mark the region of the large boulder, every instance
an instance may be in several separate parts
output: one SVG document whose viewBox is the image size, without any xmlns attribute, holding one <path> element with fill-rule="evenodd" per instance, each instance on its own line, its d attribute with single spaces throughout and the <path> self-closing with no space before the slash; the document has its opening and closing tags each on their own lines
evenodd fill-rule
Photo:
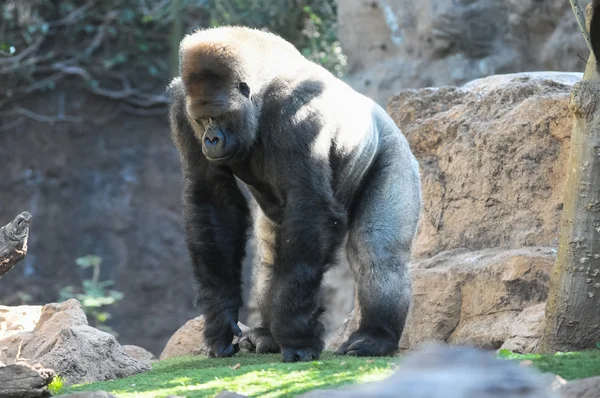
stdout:
<svg viewBox="0 0 600 398">
<path fill-rule="evenodd" d="M 347 58 L 348 80 L 353 87 L 384 105 L 391 96 L 406 88 L 438 87 L 446 85 L 460 85 L 477 78 L 494 74 L 538 70 L 552 70 L 575 71 L 584 69 L 586 63 L 577 54 L 588 55 L 588 51 L 568 2 L 561 0 L 547 0 L 542 3 L 530 0 L 380 0 L 376 1 L 338 1 L 339 39 Z"/>
<path fill-rule="evenodd" d="M 400 346 L 404 348 L 416 348 L 432 340 L 445 341 L 455 344 L 471 344 L 479 347 L 497 349 L 510 339 L 523 334 L 519 329 L 523 327 L 518 322 L 523 320 L 529 307 L 546 302 L 549 286 L 549 273 L 556 257 L 556 251 L 551 248 L 523 248 L 514 250 L 488 249 L 475 252 L 463 251 L 444 252 L 430 259 L 416 263 L 412 268 L 411 277 L 413 281 L 414 298 Z M 529 342 L 528 346 L 536 347 L 537 340 Z M 535 340 L 540 335 L 528 337 Z"/>
<path fill-rule="evenodd" d="M 423 216 L 415 244 L 415 257 L 430 256 L 445 250 L 464 248 L 475 250 L 492 247 L 515 248 L 527 246 L 557 246 L 572 122 L 568 107 L 571 87 L 583 76 L 578 73 L 525 73 L 521 74 L 493 76 L 471 82 L 464 86 L 403 90 L 387 105 L 391 116 L 407 137 L 421 167 L 424 202 Z"/>
<path fill-rule="evenodd" d="M 447 251 L 429 259 L 420 261 L 411 265 L 410 273 L 413 284 L 414 297 L 400 345 L 400 349 L 417 349 L 432 341 L 442 341 L 457 344 L 467 344 L 489 349 L 508 348 L 517 352 L 531 352 L 536 349 L 541 335 L 545 302 L 549 287 L 549 273 L 556 257 L 556 249 L 540 247 L 509 250 L 489 249 L 473 252 L 462 250 Z M 328 349 L 336 350 L 357 327 L 361 314 L 353 311 L 329 343 Z"/>
<path fill-rule="evenodd" d="M 67 384 L 71 384 L 116 379 L 142 372 L 150 369 L 149 365 L 127 355 L 114 336 L 89 326 L 87 320 L 80 303 L 73 298 L 62 303 L 47 304 L 42 308 L 41 315 L 33 330 L 11 335 L 0 340 L 0 347 L 6 348 L 0 354 L 0 360 L 7 363 L 15 360 L 24 359 L 32 363 L 39 363 L 48 368 L 55 370 Z"/>
</svg>

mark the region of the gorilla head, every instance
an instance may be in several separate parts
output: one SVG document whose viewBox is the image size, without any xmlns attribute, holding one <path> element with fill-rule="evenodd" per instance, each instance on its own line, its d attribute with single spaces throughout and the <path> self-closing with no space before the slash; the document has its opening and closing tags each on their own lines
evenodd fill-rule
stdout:
<svg viewBox="0 0 600 398">
<path fill-rule="evenodd" d="M 239 62 L 241 56 L 235 48 L 214 42 L 199 42 L 196 36 L 190 35 L 182 41 L 180 49 L 180 71 L 185 91 L 186 114 L 191 121 L 197 138 L 201 141 L 204 155 L 212 162 L 222 162 L 230 160 L 239 160 L 245 156 L 256 139 L 257 133 L 259 109 L 254 101 L 249 82 L 250 76 L 244 65 Z"/>
</svg>

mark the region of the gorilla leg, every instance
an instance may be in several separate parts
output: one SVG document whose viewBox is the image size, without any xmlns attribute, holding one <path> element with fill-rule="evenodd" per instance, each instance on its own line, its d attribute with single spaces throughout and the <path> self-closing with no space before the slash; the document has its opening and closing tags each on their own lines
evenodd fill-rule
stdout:
<svg viewBox="0 0 600 398">
<path fill-rule="evenodd" d="M 403 152 L 391 150 L 390 145 L 390 150 L 380 155 L 367 179 L 368 185 L 364 188 L 352 215 L 347 247 L 348 260 L 356 281 L 356 296 L 359 309 L 360 321 L 358 330 L 338 349 L 337 353 L 362 356 L 372 356 L 393 355 L 396 351 L 405 323 L 411 299 L 412 290 L 407 267 L 411 254 L 412 241 L 417 227 L 421 203 L 418 169 L 409 167 L 402 162 Z"/>
<path fill-rule="evenodd" d="M 277 225 L 267 218 L 261 210 L 257 208 L 257 216 L 255 222 L 255 233 L 257 244 L 257 254 L 258 260 L 255 265 L 254 279 L 255 289 L 259 310 L 262 320 L 262 325 L 246 332 L 240 342 L 240 347 L 259 353 L 276 353 L 280 351 L 279 346 L 275 341 L 270 332 L 270 317 L 272 309 L 271 294 L 271 287 L 273 270 L 275 259 L 275 249 L 277 229 Z"/>
</svg>

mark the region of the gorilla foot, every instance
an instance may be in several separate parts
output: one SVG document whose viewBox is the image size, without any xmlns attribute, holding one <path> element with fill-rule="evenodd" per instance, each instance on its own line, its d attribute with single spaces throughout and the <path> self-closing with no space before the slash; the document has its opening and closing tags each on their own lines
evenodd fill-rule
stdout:
<svg viewBox="0 0 600 398">
<path fill-rule="evenodd" d="M 282 358 L 283 362 L 303 362 L 315 360 L 319 358 L 320 354 L 320 350 L 313 348 L 295 348 L 282 346 Z"/>
<path fill-rule="evenodd" d="M 338 355 L 365 356 L 391 356 L 395 355 L 398 349 L 398 344 L 395 342 L 384 338 L 378 337 L 362 332 L 356 332 L 351 335 L 349 339 L 341 345 L 335 353 Z"/>
<path fill-rule="evenodd" d="M 280 353 L 280 348 L 272 336 L 269 330 L 261 327 L 251 329 L 244 334 L 239 343 L 241 348 L 247 349 L 251 352 L 255 352 L 260 354 L 273 353 Z"/>
</svg>

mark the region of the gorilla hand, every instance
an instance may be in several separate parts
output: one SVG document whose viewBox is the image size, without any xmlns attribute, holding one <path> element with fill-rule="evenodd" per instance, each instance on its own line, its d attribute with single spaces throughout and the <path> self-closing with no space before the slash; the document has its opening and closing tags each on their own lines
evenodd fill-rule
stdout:
<svg viewBox="0 0 600 398">
<path fill-rule="evenodd" d="M 229 357 L 239 352 L 239 344 L 232 344 L 233 336 L 242 337 L 242 332 L 237 323 L 238 314 L 236 310 L 225 310 L 218 313 L 205 315 L 205 324 L 204 335 L 206 344 L 209 349 L 209 357 Z"/>
</svg>

